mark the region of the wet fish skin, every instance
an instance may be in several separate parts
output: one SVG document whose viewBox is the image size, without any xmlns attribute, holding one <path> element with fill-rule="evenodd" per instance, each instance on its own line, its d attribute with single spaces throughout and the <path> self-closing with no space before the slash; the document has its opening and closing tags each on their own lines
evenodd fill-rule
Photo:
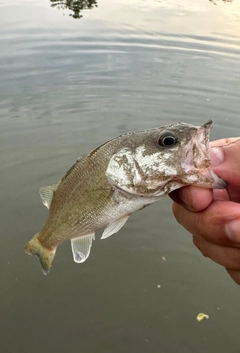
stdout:
<svg viewBox="0 0 240 353">
<path fill-rule="evenodd" d="M 223 188 L 227 185 L 211 171 L 211 162 L 209 156 L 209 132 L 213 122 L 209 121 L 201 127 L 183 123 L 174 124 L 153 129 L 128 133 L 106 142 L 78 160 L 60 181 L 58 184 L 39 189 L 43 204 L 49 208 L 49 216 L 47 221 L 40 232 L 33 237 L 25 246 L 25 251 L 29 254 L 38 256 L 43 273 L 48 274 L 58 245 L 66 239 L 70 239 L 75 262 L 84 262 L 89 255 L 93 239 L 97 230 L 105 228 L 102 238 L 105 238 L 118 231 L 125 223 L 130 215 L 136 211 L 156 201 L 173 190 L 188 184 L 212 188 Z"/>
</svg>

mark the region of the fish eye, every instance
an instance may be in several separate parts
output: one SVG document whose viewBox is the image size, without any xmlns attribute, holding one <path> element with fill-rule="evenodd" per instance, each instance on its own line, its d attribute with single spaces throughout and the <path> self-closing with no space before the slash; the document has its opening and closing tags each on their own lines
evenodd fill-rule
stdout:
<svg viewBox="0 0 240 353">
<path fill-rule="evenodd" d="M 158 142 L 159 145 L 163 147 L 165 147 L 172 146 L 176 144 L 177 140 L 174 133 L 173 133 L 169 131 L 165 131 L 162 135 L 160 135 Z"/>
</svg>

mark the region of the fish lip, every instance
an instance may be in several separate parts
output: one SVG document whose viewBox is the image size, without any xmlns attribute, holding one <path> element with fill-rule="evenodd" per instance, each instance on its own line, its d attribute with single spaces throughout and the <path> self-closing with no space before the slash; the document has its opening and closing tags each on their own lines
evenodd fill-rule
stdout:
<svg viewBox="0 0 240 353">
<path fill-rule="evenodd" d="M 217 189 L 224 189 L 226 188 L 228 184 L 222 179 L 217 176 L 214 172 L 211 167 L 210 167 L 199 173 L 200 176 L 204 178 L 209 185 L 210 188 Z M 206 187 L 208 187 L 207 184 Z M 205 185 L 204 183 L 203 185 Z"/>
<path fill-rule="evenodd" d="M 198 169 L 198 170 L 203 169 L 210 167 L 211 163 L 209 152 L 209 144 L 210 130 L 213 124 L 211 120 L 210 120 L 201 126 L 196 127 L 196 131 L 193 137 L 189 142 L 187 147 L 185 157 L 182 164 L 183 169 L 188 172 Z"/>
<path fill-rule="evenodd" d="M 217 176 L 210 167 L 209 169 L 208 167 L 209 171 L 209 175 L 210 173 L 213 178 L 215 182 L 214 186 L 215 184 L 215 187 L 213 188 L 220 189 L 225 189 L 228 185 L 228 183 L 222 179 Z"/>
<path fill-rule="evenodd" d="M 185 177 L 180 177 L 182 178 L 176 177 L 172 179 L 177 183 L 183 185 L 181 186 L 188 185 L 195 185 L 199 187 L 209 188 L 214 189 L 225 189 L 228 185 L 229 184 L 222 179 L 217 176 L 213 171 L 211 167 L 210 168 L 206 168 L 201 170 L 196 170 L 190 173 L 187 173 Z"/>
<path fill-rule="evenodd" d="M 203 128 L 208 130 L 208 132 L 211 128 L 212 130 L 213 124 L 213 122 L 210 118 L 206 123 L 201 126 Z"/>
<path fill-rule="evenodd" d="M 201 126 L 196 127 L 197 129 L 193 138 L 189 141 L 188 146 L 185 157 L 182 164 L 182 167 L 186 174 L 194 175 L 195 173 L 196 179 L 198 175 L 198 179 L 196 184 L 206 187 L 216 189 L 223 189 L 227 187 L 227 183 L 216 175 L 213 171 L 211 165 L 212 164 L 209 153 L 210 149 L 209 144 L 210 131 L 213 125 L 212 119 Z M 186 178 L 186 182 L 189 181 L 187 176 Z M 195 184 L 194 180 L 192 183 Z"/>
</svg>

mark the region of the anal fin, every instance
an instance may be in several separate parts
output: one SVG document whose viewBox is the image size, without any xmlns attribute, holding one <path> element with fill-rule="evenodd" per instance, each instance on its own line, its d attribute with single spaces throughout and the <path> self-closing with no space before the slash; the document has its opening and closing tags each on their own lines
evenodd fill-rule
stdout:
<svg viewBox="0 0 240 353">
<path fill-rule="evenodd" d="M 58 187 L 59 183 L 57 184 L 53 184 L 49 186 L 41 187 L 39 191 L 42 201 L 42 202 L 49 210 L 52 200 L 54 191 L 56 191 Z"/>
<path fill-rule="evenodd" d="M 71 239 L 71 246 L 73 254 L 74 261 L 78 263 L 81 263 L 85 261 L 88 257 L 89 256 L 92 244 L 92 240 L 95 239 L 95 233 L 92 233 L 87 235 L 78 237 L 78 238 Z"/>
<path fill-rule="evenodd" d="M 104 239 L 112 235 L 113 234 L 118 232 L 124 225 L 128 219 L 130 215 L 128 215 L 118 220 L 107 225 L 107 226 L 104 230 L 103 235 L 102 233 L 101 239 Z"/>
</svg>

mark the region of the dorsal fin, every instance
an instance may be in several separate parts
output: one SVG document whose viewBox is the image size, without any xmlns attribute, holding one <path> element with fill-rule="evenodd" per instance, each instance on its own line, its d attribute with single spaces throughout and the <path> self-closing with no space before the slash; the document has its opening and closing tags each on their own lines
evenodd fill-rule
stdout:
<svg viewBox="0 0 240 353">
<path fill-rule="evenodd" d="M 52 201 L 54 191 L 56 191 L 60 183 L 65 181 L 65 180 L 68 176 L 73 170 L 79 162 L 84 156 L 80 156 L 74 164 L 67 172 L 63 178 L 56 184 L 54 184 L 40 188 L 40 190 L 39 190 L 42 201 L 45 206 L 49 209 Z"/>
<path fill-rule="evenodd" d="M 101 239 L 104 239 L 112 235 L 113 234 L 118 232 L 124 225 L 128 219 L 129 217 L 129 215 L 128 215 L 118 220 L 107 225 L 107 226 L 104 230 L 103 235 L 102 233 Z"/>
<path fill-rule="evenodd" d="M 88 257 L 89 256 L 92 244 L 92 240 L 95 239 L 95 233 L 90 233 L 90 234 L 83 236 L 81 236 L 77 238 L 71 239 L 71 244 L 73 255 L 74 261 L 78 263 L 81 263 L 85 261 Z"/>
<path fill-rule="evenodd" d="M 53 184 L 49 186 L 47 186 L 40 188 L 39 192 L 43 203 L 49 210 L 52 200 L 54 191 L 56 191 L 58 187 L 59 183 L 57 184 Z"/>
<path fill-rule="evenodd" d="M 66 173 L 66 174 L 62 177 L 61 182 L 64 182 L 73 171 L 79 164 L 79 162 L 83 160 L 86 155 L 81 155 L 83 156 L 79 156 L 75 162 Z"/>
</svg>

